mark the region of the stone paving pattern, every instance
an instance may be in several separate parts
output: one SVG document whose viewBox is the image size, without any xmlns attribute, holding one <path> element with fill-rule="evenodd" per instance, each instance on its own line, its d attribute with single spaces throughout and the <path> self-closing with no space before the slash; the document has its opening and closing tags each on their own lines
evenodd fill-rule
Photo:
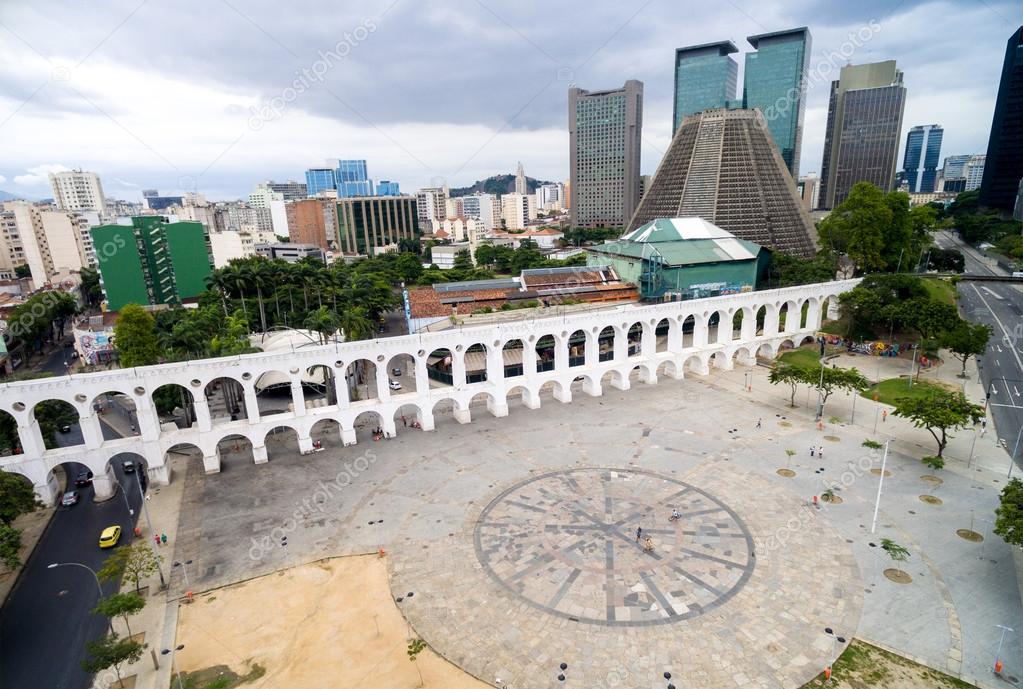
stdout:
<svg viewBox="0 0 1023 689">
<path fill-rule="evenodd" d="M 656 489 L 657 475 L 644 473 L 642 484 L 627 493 L 641 505 L 658 505 L 659 518 L 647 521 L 652 530 L 668 521 L 663 499 L 689 484 L 712 495 L 728 494 L 735 516 L 720 522 L 739 533 L 742 550 L 731 557 L 742 562 L 746 543 L 744 522 L 757 546 L 740 570 L 750 578 L 731 579 L 733 589 L 718 593 L 727 600 L 696 615 L 654 616 L 650 625 L 581 622 L 545 611 L 495 578 L 479 560 L 472 540 L 478 521 L 492 519 L 489 505 L 479 516 L 471 515 L 460 532 L 429 546 L 429 558 L 412 548 L 397 548 L 391 558 L 394 592 L 413 591 L 416 596 L 402 600 L 401 607 L 414 628 L 437 651 L 482 680 L 493 682 L 500 677 L 512 687 L 545 686 L 545 678 L 554 679 L 564 661 L 575 686 L 662 686 L 663 672 L 671 672 L 675 685 L 709 687 L 798 687 L 821 671 L 835 649 L 822 628 L 852 629 L 859 621 L 864 586 L 848 545 L 817 514 L 800 505 L 797 499 L 753 474 L 722 471 L 713 465 L 702 465 L 666 482 L 672 487 Z M 667 565 L 638 568 L 641 579 L 651 591 L 665 581 L 673 566 L 706 574 L 713 571 L 699 555 L 684 553 Z M 513 518 L 522 529 L 506 546 L 543 541 L 543 523 Z M 783 545 L 774 536 L 785 531 L 794 512 L 806 511 L 805 521 Z M 532 481 L 550 485 L 562 472 L 540 475 Z M 602 487 L 584 483 L 577 495 L 591 495 Z M 602 475 L 612 471 L 581 469 L 568 475 Z M 546 580 L 532 590 L 556 590 L 557 583 Z M 606 590 L 600 580 L 596 597 L 601 609 Z M 707 539 L 717 553 L 730 549 Z M 499 508 L 507 499 L 503 492 L 495 498 Z M 640 511 L 629 505 L 625 517 Z"/>
<path fill-rule="evenodd" d="M 872 434 L 874 403 L 859 399 L 855 426 L 849 425 L 851 398 L 834 395 L 826 412 L 843 420 L 818 432 L 801 389 L 796 410 L 788 409 L 788 390 L 766 385 L 766 369 L 754 368 L 753 392 L 745 391 L 744 369 L 677 381 L 662 378 L 655 387 L 636 382 L 627 392 L 605 387 L 604 397 L 591 398 L 576 388 L 572 404 L 561 404 L 545 394 L 541 410 L 529 410 L 512 398 L 508 418 L 492 418 L 482 406 L 472 408 L 473 424 L 461 425 L 438 409 L 435 433 L 399 428 L 396 439 L 341 448 L 339 438 L 323 438 L 326 451 L 302 458 L 285 447 L 271 448 L 270 463 L 255 467 L 248 456 L 227 454 L 221 474 L 188 478 L 202 484 L 202 495 L 188 500 L 181 518 L 189 521 L 177 545 L 193 561 L 191 587 L 199 591 L 327 556 L 385 550 L 395 572 L 394 595 L 417 594 L 399 604 L 427 643 L 487 681 L 516 677 L 517 646 L 534 648 L 529 660 L 542 674 L 516 686 L 556 686 L 555 663 L 569 662 L 568 682 L 578 682 L 590 661 L 621 642 L 647 648 L 640 638 L 663 640 L 651 648 L 694 649 L 693 656 L 713 658 L 719 667 L 749 667 L 730 655 L 738 649 L 760 660 L 753 675 L 735 669 L 731 680 L 751 686 L 791 686 L 838 653 L 820 621 L 846 637 L 859 636 L 993 687 L 990 665 L 999 623 L 1011 626 L 1023 617 L 1010 549 L 991 532 L 992 512 L 1005 477 L 1004 451 L 995 447 L 993 433 L 979 440 L 971 468 L 966 468 L 971 433 L 960 432 L 950 445 L 940 487 L 927 483 L 918 457 L 931 452 L 929 435 L 891 416 Z M 583 625 L 541 610 L 497 584 L 475 556 L 475 522 L 486 506 L 510 487 L 546 473 L 593 466 L 651 471 L 705 490 L 735 512 L 757 545 L 752 577 L 729 602 L 693 619 L 645 627 Z M 663 655 L 623 656 L 604 686 L 663 687 Z M 878 478 L 863 467 L 879 467 L 881 457 L 860 447 L 863 438 L 895 436 L 876 534 L 869 533 Z M 888 536 L 910 549 L 911 585 L 892 584 L 879 571 L 889 565 L 870 544 Z M 587 630 L 572 659 L 535 644 L 539 627 L 557 640 L 574 628 Z M 500 619 L 473 638 L 474 619 L 489 614 L 480 601 L 494 607 L 500 600 L 529 624 L 521 629 Z M 1023 666 L 1023 633 L 1008 637 L 1002 653 L 1009 670 Z M 838 482 L 842 505 L 804 508 L 811 496 Z M 985 535 L 982 543 L 967 542 L 955 534 L 962 527 Z M 501 656 L 488 657 L 484 652 L 502 634 Z M 825 445 L 824 461 L 808 456 L 809 445 Z M 926 505 L 918 496 L 932 491 L 944 504 Z M 450 589 L 434 586 L 431 576 L 455 579 Z M 859 605 L 847 581 L 862 593 L 862 615 L 855 612 Z M 841 570 L 850 552 L 858 574 Z M 774 474 L 788 464 L 795 478 Z M 803 632 L 795 619 L 815 620 Z M 171 586 L 183 590 L 180 571 Z M 803 584 L 785 588 L 786 579 Z"/>
</svg>

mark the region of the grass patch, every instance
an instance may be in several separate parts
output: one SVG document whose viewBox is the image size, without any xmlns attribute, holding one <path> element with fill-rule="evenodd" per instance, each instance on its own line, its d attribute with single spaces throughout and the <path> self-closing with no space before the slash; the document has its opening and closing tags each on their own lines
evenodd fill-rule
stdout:
<svg viewBox="0 0 1023 689">
<path fill-rule="evenodd" d="M 266 669 L 257 663 L 252 663 L 248 672 L 244 675 L 239 675 L 225 665 L 220 665 L 202 669 L 191 673 L 181 673 L 182 682 L 185 689 L 231 689 L 257 680 L 265 675 Z"/>
<path fill-rule="evenodd" d="M 942 673 L 861 641 L 855 638 L 833 665 L 833 675 L 830 682 L 825 682 L 823 673 L 804 685 L 802 689 L 812 689 L 828 687 L 835 689 L 862 689 L 866 687 L 885 687 L 889 686 L 916 687 L 931 689 L 976 689 L 975 685 L 969 684 L 949 675 Z"/>
<path fill-rule="evenodd" d="M 957 296 L 955 285 L 947 280 L 936 278 L 928 278 L 921 281 L 931 298 L 941 303 L 955 305 Z"/>
<path fill-rule="evenodd" d="M 815 367 L 819 365 L 819 349 L 816 345 L 812 347 L 807 347 L 786 351 L 778 356 L 778 360 L 786 364 L 798 365 Z"/>
<path fill-rule="evenodd" d="M 862 397 L 873 400 L 875 392 L 878 396 L 878 401 L 895 407 L 895 400 L 904 397 L 917 398 L 924 397 L 932 391 L 946 389 L 943 385 L 927 381 L 916 380 L 910 388 L 908 376 L 904 378 L 892 378 L 881 381 L 880 384 L 872 386 L 862 393 Z"/>
</svg>

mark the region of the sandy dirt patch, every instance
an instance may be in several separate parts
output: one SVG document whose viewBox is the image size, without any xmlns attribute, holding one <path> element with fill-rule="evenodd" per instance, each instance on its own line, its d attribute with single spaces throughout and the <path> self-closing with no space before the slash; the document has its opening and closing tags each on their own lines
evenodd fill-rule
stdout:
<svg viewBox="0 0 1023 689">
<path fill-rule="evenodd" d="M 472 689 L 488 687 L 426 648 L 413 664 L 406 655 L 410 629 L 390 594 L 384 560 L 374 555 L 339 558 L 312 563 L 208 592 L 180 609 L 176 641 L 186 647 L 176 655 L 180 672 L 196 672 L 222 665 L 241 676 L 250 673 L 255 665 L 265 668 L 265 674 L 246 683 L 244 687 L 362 687 Z"/>
</svg>

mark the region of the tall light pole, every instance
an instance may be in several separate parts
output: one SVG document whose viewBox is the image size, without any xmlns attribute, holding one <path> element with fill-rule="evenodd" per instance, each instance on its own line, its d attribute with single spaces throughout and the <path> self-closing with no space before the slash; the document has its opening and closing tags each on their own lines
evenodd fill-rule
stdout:
<svg viewBox="0 0 1023 689">
<path fill-rule="evenodd" d="M 998 646 L 995 657 L 995 662 L 994 666 L 996 672 L 1000 672 L 1001 668 L 1000 654 L 1003 644 L 1006 632 L 1014 633 L 1013 629 L 1003 625 L 994 625 L 1001 630 L 1000 640 Z"/>
<path fill-rule="evenodd" d="M 871 530 L 872 535 L 876 530 L 876 524 L 878 516 L 880 500 L 882 493 L 884 476 L 890 441 L 886 441 L 885 445 L 885 449 L 882 462 L 877 493 L 876 497 Z"/>
<path fill-rule="evenodd" d="M 193 560 L 187 560 L 182 562 L 178 561 L 172 563 L 172 567 L 181 567 L 183 573 L 186 589 L 190 586 L 188 577 L 187 572 L 187 565 L 192 564 Z"/>
<path fill-rule="evenodd" d="M 141 469 L 136 466 L 135 476 L 140 494 L 140 500 L 146 520 L 148 529 L 151 534 L 156 535 L 152 525 L 147 502 L 144 492 L 142 488 L 140 474 Z M 161 583 L 161 588 L 166 588 L 166 583 L 162 569 L 159 563 L 159 555 L 154 544 L 151 543 L 150 545 L 156 558 L 156 562 Z"/>
<path fill-rule="evenodd" d="M 178 689 L 184 689 L 180 674 L 176 670 L 174 657 L 174 653 L 183 649 L 185 645 L 181 644 L 172 649 L 161 649 L 161 655 L 171 655 L 171 668 L 172 674 L 176 675 L 177 679 Z"/>
<path fill-rule="evenodd" d="M 93 577 L 96 585 L 98 594 L 98 602 L 102 600 L 104 596 L 100 581 L 95 570 L 88 566 L 81 563 L 73 562 L 65 562 L 61 563 L 52 563 L 46 566 L 48 569 L 52 569 L 63 566 L 72 566 L 79 567 L 88 571 Z M 112 620 L 108 620 L 108 625 L 111 632 L 113 631 Z"/>
<path fill-rule="evenodd" d="M 1020 431 L 1017 436 L 1013 451 L 1010 457 L 1009 471 L 1008 472 L 1007 478 L 1011 479 L 1015 461 L 1020 444 L 1021 437 L 1023 437 L 1023 425 L 1021 425 Z"/>
</svg>

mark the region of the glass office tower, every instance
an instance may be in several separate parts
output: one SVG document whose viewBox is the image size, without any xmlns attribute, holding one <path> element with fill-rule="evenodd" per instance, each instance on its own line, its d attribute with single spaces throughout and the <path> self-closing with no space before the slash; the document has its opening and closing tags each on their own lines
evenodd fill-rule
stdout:
<svg viewBox="0 0 1023 689">
<path fill-rule="evenodd" d="M 798 179 L 802 133 L 805 109 L 806 82 L 811 46 L 810 31 L 805 27 L 751 36 L 746 39 L 756 51 L 745 55 L 743 99 L 746 108 L 758 108 L 763 113 L 770 133 L 793 179 Z"/>
<path fill-rule="evenodd" d="M 984 167 L 979 205 L 998 209 L 1008 212 L 1013 211 L 1023 171 L 1023 27 L 1019 27 L 1008 40 L 1000 80 Z"/>
<path fill-rule="evenodd" d="M 675 84 L 673 118 L 673 133 L 677 131 L 683 119 L 702 110 L 723 108 L 736 97 L 738 64 L 730 55 L 739 51 L 731 40 L 675 49 Z"/>
<path fill-rule="evenodd" d="M 314 168 L 307 170 L 305 174 L 307 190 L 307 194 L 311 197 L 322 191 L 329 190 L 335 190 L 337 186 L 334 169 L 330 168 Z"/>
<path fill-rule="evenodd" d="M 904 176 L 909 186 L 910 193 L 931 193 L 935 191 L 938 164 L 940 157 L 940 151 L 943 134 L 943 129 L 939 124 L 915 126 L 908 132 L 903 166 Z"/>
<path fill-rule="evenodd" d="M 336 160 L 335 174 L 339 198 L 366 196 L 374 196 L 374 191 L 372 182 L 368 177 L 367 165 L 365 160 Z"/>
</svg>

